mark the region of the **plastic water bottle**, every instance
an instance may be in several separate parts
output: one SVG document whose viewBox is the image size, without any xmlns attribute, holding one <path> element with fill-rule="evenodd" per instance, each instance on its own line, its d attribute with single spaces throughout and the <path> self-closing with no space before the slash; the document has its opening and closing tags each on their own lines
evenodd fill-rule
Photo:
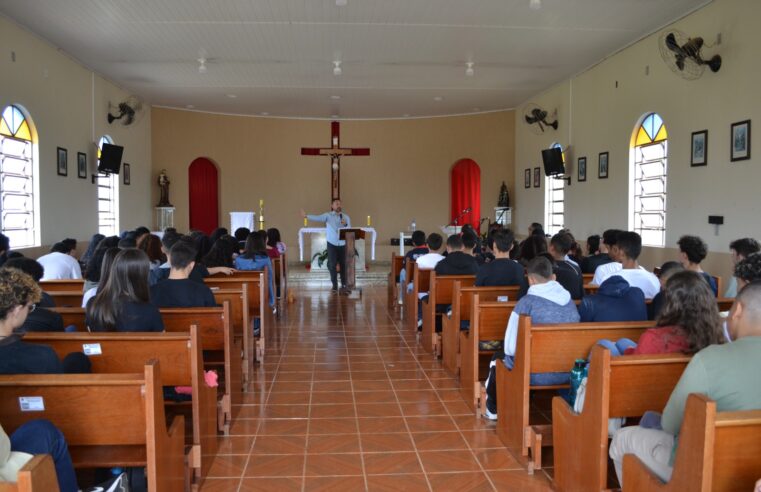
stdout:
<svg viewBox="0 0 761 492">
<path fill-rule="evenodd" d="M 412 232 L 415 232 L 416 230 L 416 222 L 414 218 L 413 217 L 411 224 L 411 228 Z"/>
<path fill-rule="evenodd" d="M 587 363 L 585 359 L 576 359 L 572 370 L 570 376 L 570 385 L 571 387 L 569 397 L 570 401 L 570 405 L 573 407 L 577 395 L 578 389 L 585 375 L 586 371 L 586 367 Z"/>
</svg>

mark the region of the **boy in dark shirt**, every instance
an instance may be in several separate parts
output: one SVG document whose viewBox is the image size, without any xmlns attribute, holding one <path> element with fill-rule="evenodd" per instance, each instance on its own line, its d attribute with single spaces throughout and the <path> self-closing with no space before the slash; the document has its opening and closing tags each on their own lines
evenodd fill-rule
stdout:
<svg viewBox="0 0 761 492">
<path fill-rule="evenodd" d="M 403 270 L 406 265 L 407 261 L 416 261 L 417 258 L 428 253 L 429 249 L 426 244 L 426 235 L 424 231 L 420 230 L 417 230 L 412 233 L 411 241 L 414 248 L 407 252 L 403 261 Z"/>
<path fill-rule="evenodd" d="M 209 287 L 204 284 L 188 279 L 195 266 L 196 249 L 186 241 L 179 241 L 174 244 L 169 252 L 170 271 L 168 278 L 151 287 L 151 302 L 158 307 L 212 307 L 217 305 Z"/>
<path fill-rule="evenodd" d="M 492 241 L 495 259 L 488 263 L 486 263 L 480 267 L 476 276 L 475 286 L 499 286 L 520 285 L 524 277 L 524 270 L 522 266 L 509 258 L 509 254 L 513 246 L 514 234 L 508 229 L 504 229 L 493 232 Z"/>
<path fill-rule="evenodd" d="M 615 261 L 610 257 L 609 250 L 615 243 L 618 230 L 612 229 L 604 231 L 602 239 L 599 235 L 592 235 L 587 238 L 587 242 L 588 256 L 584 257 L 580 264 L 583 273 L 590 274 L 594 274 L 597 267 Z"/>
<path fill-rule="evenodd" d="M 582 298 L 584 294 L 583 281 L 583 277 L 579 267 L 565 260 L 566 256 L 570 250 L 574 242 L 572 237 L 567 233 L 561 232 L 553 236 L 550 241 L 549 252 L 555 261 L 554 270 L 557 281 L 570 293 L 573 300 L 577 300 Z"/>
<path fill-rule="evenodd" d="M 476 275 L 479 269 L 478 264 L 475 258 L 465 250 L 462 237 L 458 235 L 451 235 L 447 240 L 447 250 L 448 256 L 436 264 L 435 271 L 437 275 Z"/>
</svg>

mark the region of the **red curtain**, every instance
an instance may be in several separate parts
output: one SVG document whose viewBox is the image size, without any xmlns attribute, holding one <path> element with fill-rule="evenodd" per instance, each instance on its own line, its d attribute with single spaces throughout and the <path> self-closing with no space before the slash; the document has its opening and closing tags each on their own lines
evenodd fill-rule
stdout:
<svg viewBox="0 0 761 492">
<path fill-rule="evenodd" d="M 218 172 L 215 164 L 206 158 L 197 158 L 191 164 L 188 171 L 189 183 L 189 195 L 190 229 L 199 230 L 209 235 L 219 226 L 218 203 Z"/>
<path fill-rule="evenodd" d="M 458 225 L 471 224 L 477 232 L 481 215 L 480 206 L 480 169 L 476 162 L 471 159 L 460 159 L 453 167 L 451 171 L 451 199 L 450 222 L 459 216 L 465 209 L 471 208 L 470 212 L 466 214 L 459 220 Z"/>
</svg>

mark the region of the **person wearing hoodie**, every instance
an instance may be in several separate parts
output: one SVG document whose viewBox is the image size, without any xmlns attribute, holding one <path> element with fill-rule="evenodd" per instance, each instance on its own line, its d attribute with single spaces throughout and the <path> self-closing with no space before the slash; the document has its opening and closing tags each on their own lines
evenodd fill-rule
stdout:
<svg viewBox="0 0 761 492">
<path fill-rule="evenodd" d="M 435 271 L 437 275 L 477 275 L 479 267 L 477 261 L 472 255 L 465 252 L 465 247 L 461 236 L 457 235 L 452 235 L 448 237 L 446 246 L 448 254 L 445 258 L 436 264 Z"/>
<path fill-rule="evenodd" d="M 508 369 L 512 370 L 517 341 L 519 319 L 520 315 L 526 315 L 531 317 L 533 323 L 541 324 L 554 323 L 574 323 L 579 322 L 580 318 L 577 308 L 569 292 L 562 287 L 555 279 L 551 262 L 545 257 L 537 257 L 529 262 L 527 269 L 529 288 L 526 295 L 519 300 L 509 318 L 505 334 L 504 347 L 504 353 L 497 352 L 491 361 L 489 375 L 486 382 L 486 417 L 495 421 L 497 417 L 496 396 L 496 363 L 500 358 Z M 531 373 L 531 385 L 567 384 L 570 378 L 568 371 L 560 373 Z"/>
<path fill-rule="evenodd" d="M 578 308 L 581 322 L 643 321 L 648 319 L 644 294 L 640 288 L 631 286 L 620 276 L 614 275 L 603 282 L 596 294 L 584 297 Z"/>
</svg>

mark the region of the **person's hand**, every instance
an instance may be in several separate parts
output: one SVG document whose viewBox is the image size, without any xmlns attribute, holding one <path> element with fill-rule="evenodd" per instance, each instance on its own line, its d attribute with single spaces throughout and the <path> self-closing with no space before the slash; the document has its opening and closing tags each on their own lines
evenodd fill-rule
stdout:
<svg viewBox="0 0 761 492">
<path fill-rule="evenodd" d="M 210 274 L 214 274 L 221 273 L 228 276 L 233 274 L 236 270 L 234 268 L 224 267 L 214 267 L 208 269 Z"/>
</svg>

